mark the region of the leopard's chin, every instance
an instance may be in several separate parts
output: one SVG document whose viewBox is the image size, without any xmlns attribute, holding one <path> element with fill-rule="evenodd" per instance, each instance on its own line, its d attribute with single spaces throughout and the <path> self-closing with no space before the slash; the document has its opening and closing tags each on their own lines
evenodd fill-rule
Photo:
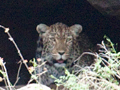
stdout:
<svg viewBox="0 0 120 90">
<path fill-rule="evenodd" d="M 57 67 L 65 67 L 67 65 L 64 63 L 60 63 L 62 64 L 56 63 L 54 63 L 54 66 Z"/>
</svg>

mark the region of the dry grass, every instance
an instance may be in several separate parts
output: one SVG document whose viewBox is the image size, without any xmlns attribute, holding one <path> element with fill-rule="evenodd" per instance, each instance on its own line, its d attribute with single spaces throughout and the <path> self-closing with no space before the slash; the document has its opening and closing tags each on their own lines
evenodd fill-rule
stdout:
<svg viewBox="0 0 120 90">
<path fill-rule="evenodd" d="M 114 45 L 110 40 L 110 39 L 106 37 L 107 42 L 106 46 L 102 40 L 102 43 L 97 45 L 99 46 L 99 48 L 98 52 L 94 53 L 91 53 L 90 51 L 90 55 L 94 55 L 95 57 L 95 61 L 92 65 L 88 66 L 82 67 L 79 65 L 75 65 L 76 68 L 74 72 L 76 73 L 74 74 L 70 74 L 66 69 L 66 76 L 61 76 L 60 79 L 56 79 L 55 81 L 56 81 L 58 86 L 61 85 L 62 85 L 70 90 L 120 90 L 120 82 L 119 84 L 120 76 L 120 69 L 119 71 L 120 64 L 120 60 L 119 62 L 120 56 L 120 52 L 116 52 L 115 47 L 114 49 Z M 84 52 L 79 58 L 79 59 L 81 58 L 83 54 L 89 54 L 89 52 Z"/>
</svg>

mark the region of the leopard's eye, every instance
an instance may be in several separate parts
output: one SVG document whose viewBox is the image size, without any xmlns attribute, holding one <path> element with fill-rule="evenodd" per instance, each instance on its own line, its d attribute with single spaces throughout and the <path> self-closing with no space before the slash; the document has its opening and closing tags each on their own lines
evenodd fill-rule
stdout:
<svg viewBox="0 0 120 90">
<path fill-rule="evenodd" d="M 72 36 L 68 36 L 66 40 L 66 42 L 72 41 Z"/>
<path fill-rule="evenodd" d="M 55 37 L 54 36 L 50 36 L 49 39 L 50 42 L 54 44 L 55 44 Z"/>
</svg>

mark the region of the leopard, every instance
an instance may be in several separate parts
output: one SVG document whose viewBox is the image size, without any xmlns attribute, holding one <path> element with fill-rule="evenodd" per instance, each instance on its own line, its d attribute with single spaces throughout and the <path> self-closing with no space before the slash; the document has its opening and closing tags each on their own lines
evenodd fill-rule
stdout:
<svg viewBox="0 0 120 90">
<path fill-rule="evenodd" d="M 87 36 L 83 33 L 82 32 L 83 28 L 82 25 L 78 24 L 75 24 L 71 26 L 67 26 L 67 25 L 60 22 L 58 22 L 54 24 L 49 26 L 45 24 L 40 23 L 42 24 L 37 25 L 36 29 L 39 35 L 39 37 L 37 43 L 36 56 L 36 60 L 38 60 L 40 59 L 42 63 L 45 62 L 47 62 L 42 66 L 44 67 L 41 67 L 37 70 L 39 74 L 40 73 L 43 72 L 45 67 L 47 70 L 47 72 L 41 75 L 39 80 L 42 84 L 49 85 L 53 83 L 54 83 L 54 79 L 50 77 L 52 75 L 57 78 L 61 78 L 59 77 L 65 75 L 65 70 L 63 69 L 67 68 L 70 71 L 74 70 L 73 66 L 77 64 L 76 63 L 75 60 L 84 52 L 89 50 L 91 46 L 90 41 Z M 89 61 L 89 59 L 87 59 L 86 57 L 76 62 L 79 62 L 79 65 L 82 65 Z M 85 60 L 86 59 L 86 62 Z"/>
</svg>

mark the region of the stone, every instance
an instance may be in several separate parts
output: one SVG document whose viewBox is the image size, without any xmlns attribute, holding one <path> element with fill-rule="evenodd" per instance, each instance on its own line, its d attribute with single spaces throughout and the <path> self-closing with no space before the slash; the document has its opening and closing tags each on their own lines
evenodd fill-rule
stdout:
<svg viewBox="0 0 120 90">
<path fill-rule="evenodd" d="M 100 12 L 104 15 L 114 16 L 119 17 L 120 15 L 120 0 L 87 0 L 88 2 Z"/>
</svg>

